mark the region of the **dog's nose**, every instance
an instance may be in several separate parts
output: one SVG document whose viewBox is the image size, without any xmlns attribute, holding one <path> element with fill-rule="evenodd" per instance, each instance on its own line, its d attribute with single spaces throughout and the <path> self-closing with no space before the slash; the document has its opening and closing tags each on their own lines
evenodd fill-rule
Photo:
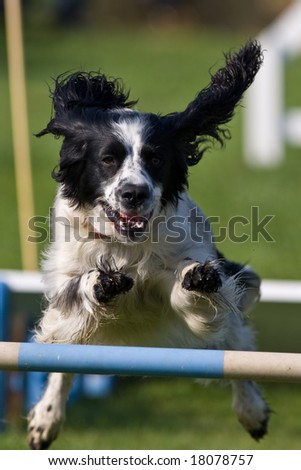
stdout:
<svg viewBox="0 0 301 470">
<path fill-rule="evenodd" d="M 137 185 L 128 183 L 123 185 L 118 192 L 122 203 L 127 207 L 132 207 L 130 208 L 137 207 L 143 204 L 150 196 L 150 188 L 146 185 Z"/>
</svg>

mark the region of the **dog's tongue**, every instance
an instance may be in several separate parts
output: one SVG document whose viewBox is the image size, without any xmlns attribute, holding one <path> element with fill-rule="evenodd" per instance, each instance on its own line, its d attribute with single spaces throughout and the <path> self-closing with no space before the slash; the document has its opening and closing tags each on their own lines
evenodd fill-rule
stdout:
<svg viewBox="0 0 301 470">
<path fill-rule="evenodd" d="M 130 232 L 135 232 L 140 233 L 144 232 L 149 221 L 150 215 L 142 216 L 130 213 L 118 212 L 114 210 L 108 205 L 105 209 L 107 217 L 115 224 L 116 228 L 120 231 L 129 233 Z"/>
<path fill-rule="evenodd" d="M 133 216 L 131 217 L 127 215 L 121 214 L 120 215 L 120 219 L 119 224 L 120 222 L 120 227 L 124 229 L 131 229 L 144 230 L 144 229 L 148 222 L 148 220 L 146 217 L 138 216 Z"/>
</svg>

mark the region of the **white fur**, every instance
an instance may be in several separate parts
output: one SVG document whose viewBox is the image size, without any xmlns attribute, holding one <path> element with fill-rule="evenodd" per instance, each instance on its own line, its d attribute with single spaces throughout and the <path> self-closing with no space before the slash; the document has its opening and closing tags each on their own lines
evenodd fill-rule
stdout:
<svg viewBox="0 0 301 470">
<path fill-rule="evenodd" d="M 120 182 L 125 180 L 129 183 L 137 185 L 142 185 L 144 184 L 151 190 L 153 198 L 149 202 L 153 204 L 155 197 L 159 204 L 161 195 L 161 191 L 159 187 L 153 185 L 151 179 L 143 167 L 140 156 L 143 143 L 143 126 L 140 120 L 138 118 L 133 122 L 129 122 L 124 118 L 114 125 L 114 133 L 124 145 L 127 151 L 127 156 L 116 178 L 115 178 L 106 185 L 105 194 L 105 198 L 112 208 L 119 210 L 119 201 L 117 200 L 115 191 L 119 188 Z"/>
</svg>

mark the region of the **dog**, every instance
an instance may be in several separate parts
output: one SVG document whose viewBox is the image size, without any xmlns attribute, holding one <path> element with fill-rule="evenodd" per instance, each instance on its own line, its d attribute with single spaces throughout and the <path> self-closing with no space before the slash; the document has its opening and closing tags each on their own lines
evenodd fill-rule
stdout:
<svg viewBox="0 0 301 470">
<path fill-rule="evenodd" d="M 204 152 L 213 141 L 223 144 L 229 136 L 225 125 L 233 116 L 235 108 L 254 79 L 264 57 L 258 41 L 250 41 L 237 52 L 226 54 L 224 66 L 212 75 L 209 83 L 183 111 L 165 115 L 138 112 L 120 80 L 108 79 L 103 73 L 83 72 L 61 75 L 56 79 L 52 97 L 54 110 L 51 120 L 38 136 L 49 134 L 63 138 L 59 165 L 53 170 L 53 178 L 59 184 L 54 209 L 55 235 L 44 257 L 42 268 L 47 301 L 47 307 L 35 331 L 35 341 L 46 343 L 67 343 L 184 348 L 254 350 L 254 335 L 246 318 L 260 297 L 260 279 L 249 266 L 227 260 L 216 248 L 208 220 L 187 194 L 188 169 L 199 162 Z M 28 418 L 28 439 L 31 449 L 45 449 L 57 438 L 65 416 L 65 406 L 72 380 L 71 374 L 51 373 L 43 397 L 30 412 Z M 240 422 L 253 438 L 258 440 L 266 434 L 270 410 L 254 381 L 235 381 L 231 382 L 233 390 L 233 408 Z"/>
</svg>

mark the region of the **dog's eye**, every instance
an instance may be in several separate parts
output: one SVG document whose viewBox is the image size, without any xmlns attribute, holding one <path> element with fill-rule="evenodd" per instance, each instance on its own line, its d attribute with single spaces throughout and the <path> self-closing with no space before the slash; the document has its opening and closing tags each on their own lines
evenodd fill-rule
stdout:
<svg viewBox="0 0 301 470">
<path fill-rule="evenodd" d="M 144 145 L 141 151 L 141 156 L 147 166 L 155 168 L 157 168 L 161 166 L 163 162 L 162 158 L 160 157 L 156 151 L 157 149 L 149 145 Z"/>
<path fill-rule="evenodd" d="M 110 166 L 108 165 L 113 165 L 115 162 L 115 157 L 111 155 L 109 155 L 105 156 L 102 160 L 102 161 L 104 164 Z"/>
<path fill-rule="evenodd" d="M 159 157 L 155 157 L 155 156 L 151 158 L 151 164 L 156 167 L 160 166 L 162 161 Z"/>
</svg>

